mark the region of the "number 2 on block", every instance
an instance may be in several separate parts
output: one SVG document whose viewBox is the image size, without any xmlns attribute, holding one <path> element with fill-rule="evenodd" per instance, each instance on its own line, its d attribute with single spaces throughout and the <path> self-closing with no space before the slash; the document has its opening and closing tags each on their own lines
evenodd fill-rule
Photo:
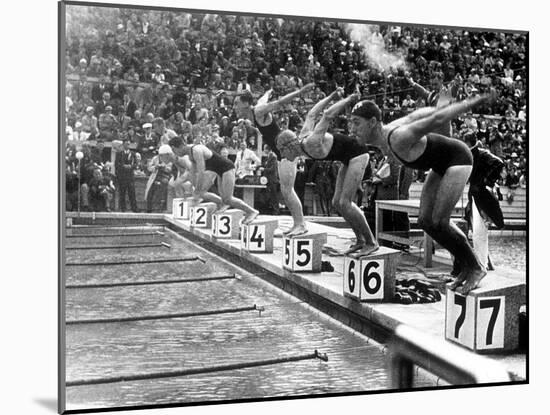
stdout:
<svg viewBox="0 0 550 415">
<path fill-rule="evenodd" d="M 195 224 L 198 225 L 205 225 L 206 223 L 205 218 L 206 214 L 206 210 L 202 208 L 198 209 L 196 209 L 196 213 Z"/>
</svg>

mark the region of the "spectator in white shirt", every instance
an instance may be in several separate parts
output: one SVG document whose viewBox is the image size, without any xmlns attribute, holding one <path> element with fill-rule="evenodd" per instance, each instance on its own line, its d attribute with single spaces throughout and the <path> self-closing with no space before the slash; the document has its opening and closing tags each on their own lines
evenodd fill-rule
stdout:
<svg viewBox="0 0 550 415">
<path fill-rule="evenodd" d="M 75 123 L 75 127 L 72 133 L 69 137 L 69 140 L 82 141 L 87 140 L 90 134 L 84 131 L 83 130 L 83 126 L 81 122 L 78 121 Z"/>
<path fill-rule="evenodd" d="M 236 177 L 240 179 L 246 176 L 253 175 L 256 167 L 261 165 L 261 161 L 259 157 L 250 149 L 246 147 L 246 143 L 243 139 L 240 144 L 240 149 L 237 153 L 235 163 L 236 173 Z"/>
</svg>

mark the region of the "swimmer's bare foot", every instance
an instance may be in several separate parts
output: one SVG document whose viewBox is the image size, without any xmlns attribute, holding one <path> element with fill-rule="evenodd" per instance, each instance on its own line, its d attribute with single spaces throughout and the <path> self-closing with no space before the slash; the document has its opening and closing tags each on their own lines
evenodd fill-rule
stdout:
<svg viewBox="0 0 550 415">
<path fill-rule="evenodd" d="M 378 244 L 364 244 L 362 249 L 356 252 L 355 256 L 367 256 L 375 252 L 380 248 Z"/>
<path fill-rule="evenodd" d="M 230 206 L 225 204 L 223 204 L 212 214 L 220 214 L 224 212 L 230 208 Z"/>
<path fill-rule="evenodd" d="M 350 246 L 349 249 L 344 252 L 344 255 L 348 255 L 353 254 L 359 251 L 364 249 L 367 246 L 365 242 L 363 241 L 358 241 L 358 242 Z"/>
<path fill-rule="evenodd" d="M 256 210 L 254 210 L 244 217 L 242 223 L 243 225 L 247 225 L 251 223 L 259 214 L 260 213 Z"/>
<path fill-rule="evenodd" d="M 469 272 L 467 277 L 462 286 L 457 289 L 456 291 L 461 294 L 466 295 L 471 291 L 476 288 L 477 288 L 481 280 L 486 276 L 487 272 L 483 267 L 482 269 L 474 270 Z"/>
<path fill-rule="evenodd" d="M 453 290 L 454 291 L 460 286 L 461 286 L 463 282 L 467 279 L 468 275 L 468 273 L 464 270 L 459 273 L 459 274 L 456 278 L 452 283 L 448 285 L 449 289 Z"/>
<path fill-rule="evenodd" d="M 453 277 L 457 277 L 460 275 L 461 271 L 461 267 L 456 259 L 454 259 L 453 262 L 453 267 L 450 273 L 451 276 Z"/>
<path fill-rule="evenodd" d="M 308 231 L 305 225 L 296 225 L 298 226 L 293 226 L 290 230 L 284 233 L 285 238 L 286 237 L 293 237 L 301 235 L 306 234 Z"/>
</svg>

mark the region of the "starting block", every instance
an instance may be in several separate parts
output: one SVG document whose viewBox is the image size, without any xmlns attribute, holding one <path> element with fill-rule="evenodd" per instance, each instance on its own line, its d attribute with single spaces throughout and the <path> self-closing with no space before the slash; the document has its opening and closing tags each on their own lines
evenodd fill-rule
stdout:
<svg viewBox="0 0 550 415">
<path fill-rule="evenodd" d="M 251 252 L 273 253 L 273 242 L 274 232 L 278 225 L 278 220 L 270 219 L 258 219 L 249 224 L 241 226 L 241 249 Z"/>
<path fill-rule="evenodd" d="M 481 280 L 481 286 L 464 296 L 447 288 L 446 293 L 445 339 L 459 344 L 475 352 L 482 353 L 498 352 L 515 350 L 519 345 L 519 317 L 520 307 L 525 303 L 526 287 L 524 283 L 513 281 L 502 277 L 492 276 Z"/>
<path fill-rule="evenodd" d="M 177 219 L 190 220 L 190 213 L 191 207 L 195 206 L 198 204 L 196 200 L 192 198 L 174 198 L 172 204 L 172 208 L 173 218 Z"/>
<path fill-rule="evenodd" d="M 321 272 L 322 262 L 322 247 L 327 241 L 327 233 L 309 233 L 293 237 L 283 237 L 283 268 L 292 271 Z"/>
<path fill-rule="evenodd" d="M 224 212 L 212 215 L 212 235 L 217 238 L 235 239 L 239 239 L 240 227 L 244 214 L 241 210 L 235 209 L 230 209 Z"/>
<path fill-rule="evenodd" d="M 190 226 L 198 228 L 206 228 L 210 229 L 212 225 L 212 216 L 217 207 L 215 203 L 211 202 L 199 204 L 190 208 Z"/>
<path fill-rule="evenodd" d="M 394 296 L 397 264 L 401 252 L 391 248 L 381 246 L 378 250 L 368 256 L 363 256 L 359 257 L 352 255 L 346 255 L 344 261 L 343 284 L 343 290 L 344 296 L 360 301 L 365 302 L 384 301 L 388 302 L 392 300 Z"/>
</svg>

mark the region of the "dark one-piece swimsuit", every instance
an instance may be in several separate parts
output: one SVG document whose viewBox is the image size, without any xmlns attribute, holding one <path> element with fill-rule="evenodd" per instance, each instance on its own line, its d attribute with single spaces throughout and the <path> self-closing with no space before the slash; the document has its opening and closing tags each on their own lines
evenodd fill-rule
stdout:
<svg viewBox="0 0 550 415">
<path fill-rule="evenodd" d="M 405 166 L 413 169 L 426 171 L 431 169 L 442 177 L 450 166 L 473 165 L 473 158 L 470 150 L 466 144 L 459 140 L 434 133 L 430 133 L 426 135 L 427 139 L 426 147 L 423 153 L 414 161 L 405 161 L 393 150 L 390 142 L 390 138 L 392 134 L 399 126 L 391 130 L 388 134 L 387 139 L 389 148 L 398 160 Z"/>
<path fill-rule="evenodd" d="M 211 150 L 213 156 L 205 161 L 205 170 L 214 172 L 218 175 L 221 176 L 226 172 L 235 168 L 234 163 L 230 160 L 226 158 Z M 190 159 L 194 162 L 192 154 L 193 146 L 190 153 Z"/>
<path fill-rule="evenodd" d="M 337 134 L 333 134 L 333 143 L 331 148 L 326 157 L 322 159 L 328 161 L 341 161 L 345 166 L 349 165 L 350 160 L 363 154 L 368 153 L 368 146 L 361 144 L 355 139 L 345 135 L 336 133 Z M 302 151 L 309 157 L 314 160 L 320 160 L 313 157 L 306 151 L 302 142 L 301 144 Z"/>
<path fill-rule="evenodd" d="M 271 149 L 277 156 L 277 160 L 283 159 L 279 150 L 276 145 L 276 140 L 281 130 L 272 115 L 272 121 L 269 125 L 265 126 L 260 125 L 257 120 L 255 112 L 253 111 L 254 122 L 256 126 L 262 135 L 262 139 L 264 144 L 268 144 Z"/>
</svg>

